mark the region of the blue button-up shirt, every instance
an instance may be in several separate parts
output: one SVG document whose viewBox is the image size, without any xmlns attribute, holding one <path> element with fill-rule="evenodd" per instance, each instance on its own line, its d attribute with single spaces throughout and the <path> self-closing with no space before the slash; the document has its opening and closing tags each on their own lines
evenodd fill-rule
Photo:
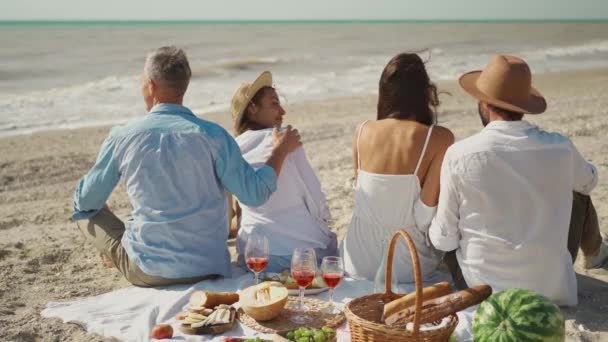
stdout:
<svg viewBox="0 0 608 342">
<path fill-rule="evenodd" d="M 226 245 L 228 233 L 228 199 L 225 191 L 235 194 L 241 202 L 254 206 L 263 204 L 276 189 L 276 174 L 272 168 L 265 166 L 256 171 L 244 160 L 234 139 L 219 125 L 198 118 L 187 108 L 180 105 L 164 103 L 154 106 L 147 116 L 133 120 L 126 125 L 113 128 L 102 146 L 95 165 L 79 182 L 74 197 L 74 220 L 87 219 L 95 215 L 103 206 L 120 179 L 124 179 L 128 196 L 133 207 L 132 218 L 126 222 L 122 243 L 128 255 L 146 274 L 168 278 L 181 278 L 215 274 L 230 276 L 230 257 Z"/>
</svg>

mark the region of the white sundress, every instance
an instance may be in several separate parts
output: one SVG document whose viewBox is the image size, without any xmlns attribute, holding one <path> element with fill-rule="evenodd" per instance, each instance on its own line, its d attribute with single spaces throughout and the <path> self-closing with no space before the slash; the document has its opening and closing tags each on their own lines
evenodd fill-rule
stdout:
<svg viewBox="0 0 608 342">
<path fill-rule="evenodd" d="M 427 207 L 420 199 L 421 187 L 419 178 L 417 174 L 425 153 L 431 134 L 433 126 L 429 128 L 422 152 L 415 169 L 414 174 L 399 174 L 393 175 L 372 173 L 361 170 L 361 160 L 359 156 L 359 139 L 364 126 L 369 121 L 365 121 L 359 128 L 357 143 L 358 174 L 354 188 L 355 200 L 352 219 L 341 247 L 345 265 L 345 269 L 352 277 L 373 280 L 381 263 L 383 249 L 388 249 L 388 243 L 396 230 L 403 229 L 410 235 L 415 243 L 419 257 L 423 280 L 431 277 L 440 262 L 442 254 L 431 246 L 427 239 L 428 228 L 436 211 L 436 207 Z M 405 243 L 398 243 L 394 256 L 393 269 L 393 274 L 397 276 L 399 282 L 414 282 L 414 277 L 410 254 Z"/>
</svg>

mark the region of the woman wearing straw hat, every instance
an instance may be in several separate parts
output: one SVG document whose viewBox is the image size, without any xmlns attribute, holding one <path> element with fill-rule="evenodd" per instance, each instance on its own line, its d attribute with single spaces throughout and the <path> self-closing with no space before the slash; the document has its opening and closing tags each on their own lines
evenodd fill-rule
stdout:
<svg viewBox="0 0 608 342">
<path fill-rule="evenodd" d="M 286 158 L 277 181 L 277 190 L 263 206 L 252 207 L 237 203 L 235 218 L 241 217 L 237 240 L 237 249 L 241 262 L 248 237 L 253 234 L 260 234 L 266 236 L 269 242 L 270 258 L 266 271 L 271 272 L 279 272 L 290 268 L 291 256 L 296 247 L 314 247 L 318 259 L 330 255 L 337 255 L 337 236 L 329 230 L 327 223 L 330 215 L 321 185 L 301 147 Z M 271 72 L 265 71 L 254 82 L 241 84 L 232 99 L 231 108 L 236 140 L 244 157 L 254 168 L 266 160 L 272 146 L 272 128 L 281 126 L 286 113 L 273 86 Z"/>
<path fill-rule="evenodd" d="M 396 56 L 387 64 L 380 78 L 376 121 L 365 121 L 356 130 L 353 144 L 354 164 L 356 180 L 353 216 L 342 246 L 344 254 L 345 268 L 352 276 L 373 279 L 381 264 L 383 250 L 395 231 L 404 228 L 416 243 L 423 278 L 431 276 L 441 260 L 441 254 L 432 247 L 425 236 L 435 212 L 439 194 L 439 176 L 444 153 L 454 140 L 453 134 L 447 129 L 436 125 L 434 108 L 439 104 L 436 87 L 430 80 L 423 61 L 417 54 L 402 53 Z M 396 271 L 399 282 L 413 282 L 414 278 L 409 251 L 399 248 L 395 253 Z"/>
</svg>

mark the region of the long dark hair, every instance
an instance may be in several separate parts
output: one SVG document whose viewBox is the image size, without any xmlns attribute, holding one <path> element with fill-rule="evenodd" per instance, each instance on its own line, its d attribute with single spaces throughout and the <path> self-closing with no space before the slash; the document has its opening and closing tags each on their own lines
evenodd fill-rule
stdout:
<svg viewBox="0 0 608 342">
<path fill-rule="evenodd" d="M 431 82 L 426 70 L 425 64 L 417 54 L 413 53 L 401 53 L 391 59 L 384 69 L 381 76 L 379 84 L 379 95 L 377 107 L 377 119 L 394 118 L 408 120 L 413 120 L 428 125 L 436 123 L 435 109 L 440 104 L 436 86 Z"/>
</svg>

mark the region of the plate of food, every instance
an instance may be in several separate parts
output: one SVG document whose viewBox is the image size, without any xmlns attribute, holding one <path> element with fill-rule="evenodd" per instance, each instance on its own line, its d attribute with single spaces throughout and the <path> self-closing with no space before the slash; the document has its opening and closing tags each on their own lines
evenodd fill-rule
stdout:
<svg viewBox="0 0 608 342">
<path fill-rule="evenodd" d="M 295 279 L 292 278 L 288 270 L 286 270 L 281 273 L 265 273 L 261 275 L 261 281 L 277 281 L 283 284 L 288 290 L 289 295 L 299 295 L 299 290 L 298 285 Z M 320 293 L 329 290 L 322 277 L 322 273 L 317 273 L 312 283 L 304 291 L 305 295 L 312 295 Z"/>
<path fill-rule="evenodd" d="M 176 318 L 180 323 L 179 327 L 182 333 L 190 335 L 217 334 L 221 334 L 230 330 L 234 327 L 236 318 L 236 309 L 231 305 L 239 301 L 239 297 L 238 293 L 224 292 L 196 291 L 191 296 L 186 310 L 177 314 Z"/>
</svg>

